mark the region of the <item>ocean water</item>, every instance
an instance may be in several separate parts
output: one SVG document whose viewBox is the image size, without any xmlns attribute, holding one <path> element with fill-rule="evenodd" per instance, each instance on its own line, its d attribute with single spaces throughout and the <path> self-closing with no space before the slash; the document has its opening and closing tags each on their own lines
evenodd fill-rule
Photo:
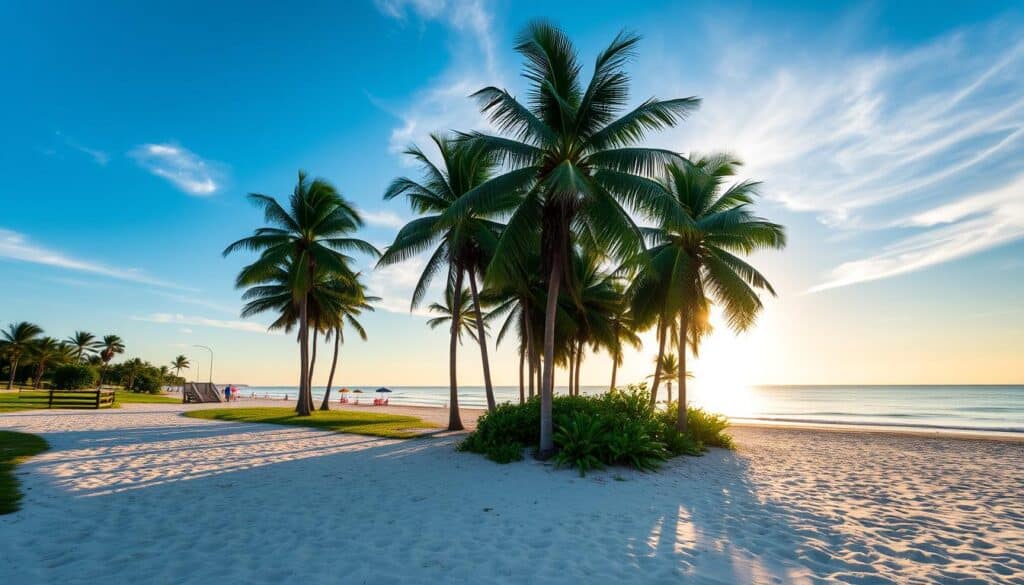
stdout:
<svg viewBox="0 0 1024 585">
<path fill-rule="evenodd" d="M 725 390 L 704 388 L 695 383 L 689 394 L 691 404 L 724 414 L 737 421 L 769 421 L 777 423 L 862 425 L 905 428 L 1024 433 L 1024 386 L 1019 385 L 843 386 L 758 386 L 730 388 Z M 447 406 L 450 390 L 445 386 L 391 387 L 392 394 L 376 394 L 377 387 L 351 386 L 351 390 L 363 390 L 360 394 L 349 394 L 350 398 L 372 403 L 374 396 L 389 396 L 391 404 Z M 293 400 L 297 393 L 296 387 L 242 387 L 240 395 Z M 459 400 L 461 407 L 486 407 L 483 386 L 460 387 Z M 518 401 L 518 387 L 500 386 L 495 388 L 497 402 Z M 585 395 L 606 392 L 607 386 L 585 386 L 580 389 Z M 323 387 L 313 389 L 318 401 L 323 395 Z M 335 388 L 332 392 L 332 402 L 340 397 Z M 566 393 L 565 387 L 559 387 L 557 393 Z M 665 397 L 663 385 L 660 396 Z"/>
</svg>

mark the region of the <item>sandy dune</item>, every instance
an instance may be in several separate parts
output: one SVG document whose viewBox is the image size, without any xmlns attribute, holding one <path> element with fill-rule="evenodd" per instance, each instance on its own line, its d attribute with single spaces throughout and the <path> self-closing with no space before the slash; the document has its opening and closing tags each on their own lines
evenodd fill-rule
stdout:
<svg viewBox="0 0 1024 585">
<path fill-rule="evenodd" d="M 702 458 L 680 458 L 658 475 L 612 470 L 586 476 L 530 461 L 503 467 L 452 449 L 456 437 L 395 441 L 290 428 L 181 418 L 179 405 L 127 405 L 116 412 L 27 412 L 0 416 L 0 428 L 45 434 L 53 449 L 19 468 L 27 494 L 20 512 L 0 518 L 0 583 L 281 583 L 507 583 L 1024 583 L 1024 447 L 1023 443 L 804 430 L 737 428 L 738 452 L 715 451 Z"/>
</svg>

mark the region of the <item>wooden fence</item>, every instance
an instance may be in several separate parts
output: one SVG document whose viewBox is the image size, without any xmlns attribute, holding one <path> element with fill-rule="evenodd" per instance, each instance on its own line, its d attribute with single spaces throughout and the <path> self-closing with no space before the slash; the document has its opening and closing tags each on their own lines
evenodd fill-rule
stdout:
<svg viewBox="0 0 1024 585">
<path fill-rule="evenodd" d="M 113 406 L 115 399 L 115 392 L 111 390 L 38 390 L 34 391 L 19 391 L 19 400 L 33 406 L 40 408 L 81 408 L 96 409 Z"/>
</svg>

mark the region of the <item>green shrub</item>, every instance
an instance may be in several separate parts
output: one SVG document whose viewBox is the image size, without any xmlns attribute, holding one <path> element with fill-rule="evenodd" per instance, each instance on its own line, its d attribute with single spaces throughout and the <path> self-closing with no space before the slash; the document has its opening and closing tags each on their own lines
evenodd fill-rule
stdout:
<svg viewBox="0 0 1024 585">
<path fill-rule="evenodd" d="M 552 405 L 552 414 L 555 424 L 556 464 L 576 467 L 582 473 L 606 465 L 623 465 L 646 471 L 656 469 L 666 458 L 682 455 L 700 455 L 706 450 L 705 445 L 732 448 L 732 439 L 724 430 L 729 423 L 724 417 L 696 409 L 689 409 L 689 432 L 679 433 L 675 428 L 676 416 L 675 405 L 669 405 L 668 410 L 652 412 L 649 405 L 649 394 L 644 384 L 611 391 L 600 396 L 555 396 Z M 504 463 L 521 459 L 523 448 L 539 446 L 540 398 L 534 398 L 523 404 L 503 404 L 479 418 L 476 430 L 457 446 L 459 450 L 482 454 L 493 461 Z"/>
<path fill-rule="evenodd" d="M 555 430 L 554 439 L 558 449 L 554 459 L 558 466 L 567 465 L 577 468 L 582 478 L 588 470 L 603 468 L 602 455 L 605 455 L 606 446 L 602 436 L 603 432 L 603 427 L 600 420 L 582 412 L 576 412 L 561 418 Z"/>
<path fill-rule="evenodd" d="M 87 388 L 93 388 L 97 385 L 98 379 L 98 373 L 94 367 L 83 364 L 67 364 L 57 367 L 53 374 L 52 381 L 54 388 L 61 390 L 73 390 Z"/>
<path fill-rule="evenodd" d="M 160 393 L 162 380 L 158 371 L 144 370 L 136 375 L 132 383 L 131 391 L 136 392 L 142 392 L 152 394 L 156 394 Z"/>
<path fill-rule="evenodd" d="M 669 457 L 665 445 L 653 438 L 646 425 L 636 421 L 631 421 L 620 428 L 608 434 L 606 439 L 608 463 L 627 465 L 642 471 L 651 471 L 656 469 Z"/>
</svg>

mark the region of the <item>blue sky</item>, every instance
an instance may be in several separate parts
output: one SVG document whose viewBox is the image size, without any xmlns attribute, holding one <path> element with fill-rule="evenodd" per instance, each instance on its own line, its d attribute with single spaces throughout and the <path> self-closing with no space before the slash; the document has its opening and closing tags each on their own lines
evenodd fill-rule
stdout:
<svg viewBox="0 0 1024 585">
<path fill-rule="evenodd" d="M 0 6 L 0 45 L 6 65 L 1 110 L 0 321 L 32 320 L 60 338 L 79 328 L 124 336 L 130 353 L 160 364 L 183 352 L 206 366 L 198 342 L 216 347 L 218 380 L 289 385 L 298 371 L 292 339 L 264 332 L 263 321 L 241 321 L 232 278 L 245 257 L 220 258 L 222 247 L 256 227 L 260 215 L 244 201 L 245 192 L 287 193 L 300 167 L 333 181 L 367 216 L 366 238 L 384 246 L 410 214 L 401 203 L 380 200 L 390 178 L 413 172 L 399 150 L 435 130 L 487 128 L 467 94 L 490 83 L 522 91 L 513 37 L 530 18 L 546 17 L 568 30 L 586 62 L 623 27 L 644 35 L 638 58 L 631 65 L 635 98 L 699 95 L 703 108 L 680 128 L 651 138 L 652 143 L 683 152 L 729 150 L 747 160 L 746 175 L 766 182 L 760 211 L 791 230 L 788 250 L 756 258 L 779 288 L 756 331 L 738 338 L 719 328 L 696 366 L 697 375 L 727 383 L 1024 382 L 1024 242 L 1024 15 L 1011 3 L 939 3 L 924 11 L 915 3 L 783 3 L 767 9 L 750 3 L 593 2 L 584 13 L 575 3 L 384 1 L 360 3 L 177 3 L 156 5 L 13 2 Z M 365 319 L 371 342 L 350 344 L 343 353 L 343 384 L 445 384 L 446 337 L 407 312 L 415 262 L 368 276 L 385 309 Z M 620 380 L 645 377 L 652 347 L 628 358 Z M 516 360 L 506 347 L 498 349 L 497 382 L 514 384 Z M 584 369 L 583 383 L 605 383 L 609 362 L 595 355 Z M 460 361 L 466 383 L 481 379 L 469 346 Z M 738 353 L 746 366 L 726 380 L 720 372 Z"/>
</svg>

